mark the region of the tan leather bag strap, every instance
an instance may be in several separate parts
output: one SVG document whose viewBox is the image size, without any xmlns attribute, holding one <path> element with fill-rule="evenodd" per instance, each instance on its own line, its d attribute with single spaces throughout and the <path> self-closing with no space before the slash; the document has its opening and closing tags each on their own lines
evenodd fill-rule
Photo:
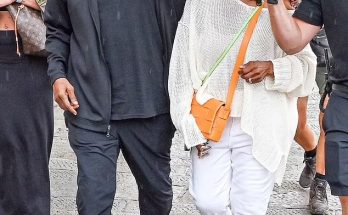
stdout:
<svg viewBox="0 0 348 215">
<path fill-rule="evenodd" d="M 245 58 L 246 52 L 252 35 L 256 25 L 258 21 L 259 16 L 261 15 L 262 9 L 264 7 L 265 3 L 263 3 L 263 5 L 259 7 L 259 8 L 255 15 L 251 20 L 249 23 L 242 42 L 240 48 L 235 65 L 233 70 L 232 77 L 230 83 L 226 101 L 226 109 L 230 110 L 231 108 L 234 96 L 234 93 L 238 83 L 240 66 L 243 65 Z"/>
</svg>

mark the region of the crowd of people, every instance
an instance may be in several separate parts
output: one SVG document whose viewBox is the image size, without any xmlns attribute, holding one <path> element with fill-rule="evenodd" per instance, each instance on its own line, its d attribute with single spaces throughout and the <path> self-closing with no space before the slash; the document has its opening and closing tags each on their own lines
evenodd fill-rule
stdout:
<svg viewBox="0 0 348 215">
<path fill-rule="evenodd" d="M 78 172 L 76 201 L 78 213 L 82 215 L 111 215 L 116 188 L 117 155 L 122 152 L 138 185 L 140 215 L 170 215 L 173 197 L 170 161 L 170 150 L 175 130 L 180 133 L 191 158 L 191 171 L 189 189 L 198 210 L 204 215 L 262 215 L 266 213 L 275 182 L 280 185 L 283 179 L 291 145 L 294 139 L 304 150 L 304 168 L 299 178 L 299 186 L 309 189 L 309 207 L 312 214 L 325 214 L 328 210 L 326 187 L 330 185 L 332 195 L 340 197 L 343 215 L 348 215 L 348 113 L 348 79 L 347 42 L 344 37 L 348 29 L 344 23 L 348 15 L 348 4 L 343 1 L 331 2 L 323 0 L 153 0 L 105 1 L 96 0 L 0 0 L 0 215 L 50 215 L 50 192 L 49 161 L 53 138 L 53 98 L 64 112 L 70 145 L 76 155 Z M 46 32 L 44 56 L 27 52 L 25 48 L 33 46 L 22 33 L 20 24 L 23 7 L 30 12 L 27 23 L 30 27 L 30 14 L 41 13 Z M 307 122 L 307 109 L 308 97 L 313 91 L 317 83 L 322 98 L 319 116 L 320 134 L 318 139 Z M 11 8 L 17 8 L 15 15 Z"/>
</svg>

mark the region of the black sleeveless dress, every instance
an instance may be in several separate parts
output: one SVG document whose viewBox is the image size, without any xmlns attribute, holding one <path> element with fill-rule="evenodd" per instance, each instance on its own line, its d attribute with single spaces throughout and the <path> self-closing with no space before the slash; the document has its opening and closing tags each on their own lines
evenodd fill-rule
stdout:
<svg viewBox="0 0 348 215">
<path fill-rule="evenodd" d="M 47 66 L 46 59 L 37 57 L 22 55 L 20 58 L 16 53 L 16 44 L 14 31 L 0 31 L 0 215 L 50 215 L 50 192 L 49 171 L 48 166 L 53 137 L 53 102 L 52 89 L 50 85 L 46 74 Z"/>
</svg>

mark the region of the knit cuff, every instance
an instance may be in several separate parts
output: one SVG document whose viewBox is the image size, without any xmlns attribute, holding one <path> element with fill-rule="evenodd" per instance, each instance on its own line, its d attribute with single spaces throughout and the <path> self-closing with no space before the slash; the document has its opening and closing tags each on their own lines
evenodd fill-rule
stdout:
<svg viewBox="0 0 348 215">
<path fill-rule="evenodd" d="M 274 77 L 274 78 L 267 76 L 265 79 L 265 86 L 267 90 L 276 90 L 280 92 L 287 92 L 288 89 L 291 82 L 292 73 L 291 72 L 291 64 L 287 59 L 281 58 L 277 58 L 279 59 L 272 60 L 273 65 Z"/>
<path fill-rule="evenodd" d="M 185 144 L 188 147 L 186 148 L 190 148 L 203 143 L 207 142 L 207 139 L 205 138 L 200 130 L 197 125 L 193 116 L 190 113 L 189 117 L 183 120 L 181 126 L 182 129 L 181 129 Z"/>
<path fill-rule="evenodd" d="M 56 80 L 60 78 L 66 78 L 65 67 L 63 63 L 60 62 L 62 61 L 52 60 L 50 61 L 49 61 L 47 73 L 49 77 L 50 83 L 52 86 Z"/>
<path fill-rule="evenodd" d="M 49 77 L 50 83 L 53 87 L 54 82 L 58 79 L 61 78 L 66 78 L 66 75 L 63 73 L 55 73 L 53 75 L 52 73 Z"/>
</svg>

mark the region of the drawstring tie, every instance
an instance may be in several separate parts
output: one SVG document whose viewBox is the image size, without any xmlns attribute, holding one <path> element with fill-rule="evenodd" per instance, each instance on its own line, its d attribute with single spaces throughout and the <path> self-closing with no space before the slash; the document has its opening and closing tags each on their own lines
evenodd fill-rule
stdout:
<svg viewBox="0 0 348 215">
<path fill-rule="evenodd" d="M 17 23 L 20 11 L 23 9 L 24 9 L 25 6 L 22 4 L 18 6 L 18 10 L 15 18 L 15 30 L 16 44 L 17 54 L 20 58 L 21 56 L 21 54 L 19 48 L 19 43 L 18 34 Z"/>
</svg>

